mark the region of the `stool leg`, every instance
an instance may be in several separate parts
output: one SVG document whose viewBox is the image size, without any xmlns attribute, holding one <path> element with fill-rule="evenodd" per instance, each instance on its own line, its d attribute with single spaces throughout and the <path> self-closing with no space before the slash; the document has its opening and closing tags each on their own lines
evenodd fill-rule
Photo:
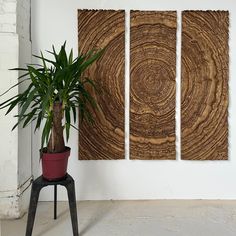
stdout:
<svg viewBox="0 0 236 236">
<path fill-rule="evenodd" d="M 57 219 L 57 185 L 54 185 L 54 220 Z"/>
<path fill-rule="evenodd" d="M 73 232 L 73 236 L 79 236 L 78 229 L 77 211 L 76 204 L 75 189 L 74 182 L 73 179 L 69 184 L 65 186 L 67 189 L 69 202 L 70 212 L 72 224 Z"/>
<path fill-rule="evenodd" d="M 35 217 L 37 206 L 39 195 L 41 188 L 41 187 L 37 185 L 33 182 L 32 185 L 30 201 L 29 209 L 28 214 L 27 224 L 26 231 L 26 236 L 31 236 L 32 234 L 33 227 L 34 223 Z"/>
</svg>

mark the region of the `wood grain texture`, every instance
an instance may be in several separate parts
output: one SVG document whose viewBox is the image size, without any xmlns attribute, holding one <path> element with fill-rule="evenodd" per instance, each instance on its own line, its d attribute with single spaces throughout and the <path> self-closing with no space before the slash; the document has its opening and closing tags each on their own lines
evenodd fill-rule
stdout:
<svg viewBox="0 0 236 236">
<path fill-rule="evenodd" d="M 228 114 L 228 37 L 229 16 L 227 11 L 183 11 L 182 16 L 182 70 L 181 74 L 182 78 L 181 111 L 181 145 L 182 159 L 187 160 L 226 160 L 228 157 L 228 124 L 227 120 Z"/>
<path fill-rule="evenodd" d="M 106 48 L 105 52 L 101 58 L 92 66 L 91 66 L 86 75 L 98 82 L 103 91 L 101 94 L 94 94 L 99 107 L 98 111 L 95 112 L 95 124 L 92 126 L 85 122 L 80 126 L 79 143 L 79 160 L 97 160 L 102 159 L 106 160 L 115 159 L 124 159 L 124 75 L 125 53 L 125 11 L 103 10 L 78 10 L 78 39 L 79 51 L 86 52 L 95 47 L 102 48 Z"/>
<path fill-rule="evenodd" d="M 172 11 L 158 12 L 160 11 L 131 11 L 131 42 L 130 75 L 131 79 L 130 104 L 130 159 L 157 160 L 175 159 L 175 107 L 176 85 L 175 81 L 176 73 L 176 12 Z"/>
</svg>

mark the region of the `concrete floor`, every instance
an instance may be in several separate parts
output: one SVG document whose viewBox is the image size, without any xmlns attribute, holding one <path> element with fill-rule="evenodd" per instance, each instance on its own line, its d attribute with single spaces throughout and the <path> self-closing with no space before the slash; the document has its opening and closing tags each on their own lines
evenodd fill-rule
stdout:
<svg viewBox="0 0 236 236">
<path fill-rule="evenodd" d="M 160 200 L 156 201 L 89 201 L 79 202 L 78 208 L 80 236 L 236 236 L 236 201 L 186 201 L 180 200 L 176 201 L 168 200 Z M 58 202 L 58 220 L 53 220 L 53 202 L 40 202 L 38 206 L 34 228 L 33 236 L 73 236 L 68 206 L 68 202 Z M 10 221 L 2 221 L 2 236 L 25 236 L 26 218 L 26 214 L 22 219 Z"/>
</svg>

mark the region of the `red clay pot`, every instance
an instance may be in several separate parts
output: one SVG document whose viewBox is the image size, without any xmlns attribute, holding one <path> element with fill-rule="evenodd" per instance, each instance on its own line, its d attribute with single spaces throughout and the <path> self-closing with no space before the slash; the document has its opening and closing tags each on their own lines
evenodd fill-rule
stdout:
<svg viewBox="0 0 236 236">
<path fill-rule="evenodd" d="M 44 178 L 50 181 L 52 181 L 59 180 L 64 178 L 67 172 L 68 156 L 69 158 L 71 149 L 68 147 L 65 148 L 67 149 L 63 152 L 59 153 L 43 153 L 42 158 L 42 174 Z"/>
</svg>

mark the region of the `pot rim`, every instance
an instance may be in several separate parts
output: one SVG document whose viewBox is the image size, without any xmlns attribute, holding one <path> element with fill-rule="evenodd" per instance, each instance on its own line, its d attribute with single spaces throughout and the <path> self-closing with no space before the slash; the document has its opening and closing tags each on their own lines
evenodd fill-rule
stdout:
<svg viewBox="0 0 236 236">
<path fill-rule="evenodd" d="M 53 155 L 58 154 L 69 152 L 71 151 L 71 148 L 67 146 L 65 146 L 66 149 L 65 150 L 61 152 L 48 153 L 44 150 L 47 150 L 47 147 L 44 147 L 42 153 L 43 155 L 46 154 L 48 155 L 53 154 Z M 40 154 L 41 152 L 41 150 L 43 149 L 39 149 Z"/>
</svg>

